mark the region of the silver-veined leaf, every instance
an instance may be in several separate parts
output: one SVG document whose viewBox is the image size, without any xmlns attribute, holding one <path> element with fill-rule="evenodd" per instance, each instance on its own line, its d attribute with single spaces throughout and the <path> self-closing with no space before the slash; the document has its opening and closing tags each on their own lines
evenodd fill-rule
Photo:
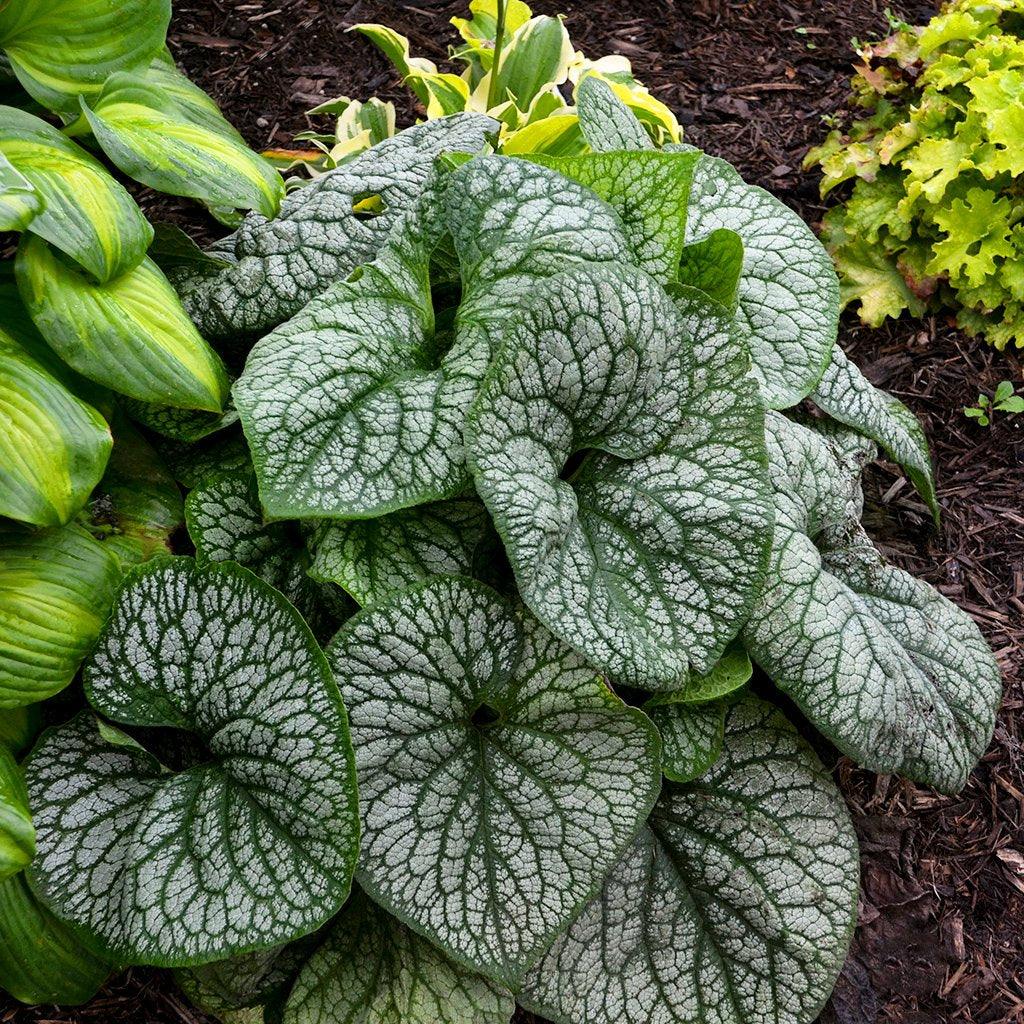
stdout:
<svg viewBox="0 0 1024 1024">
<path fill-rule="evenodd" d="M 646 690 L 673 690 L 683 686 L 690 671 L 709 672 L 745 620 L 763 576 L 771 519 L 763 443 L 763 413 L 744 352 L 731 333 L 728 318 L 697 291 L 673 302 L 653 279 L 624 265 L 563 272 L 520 299 L 520 314 L 504 328 L 502 348 L 483 383 L 467 423 L 467 446 L 477 488 L 503 539 L 523 599 L 546 626 L 618 680 Z"/>
<path fill-rule="evenodd" d="M 143 259 L 154 233 L 132 197 L 93 156 L 44 120 L 12 107 L 0 107 L 0 153 L 31 185 L 40 200 L 40 210 L 26 227 L 72 258 L 101 284 L 132 269 Z"/>
<path fill-rule="evenodd" d="M 309 301 L 376 255 L 403 213 L 411 207 L 434 169 L 435 159 L 444 152 L 479 152 L 498 123 L 483 115 L 460 114 L 415 126 L 371 148 L 357 159 L 316 179 L 284 199 L 279 216 L 271 222 L 251 213 L 236 234 L 216 250 L 233 260 L 231 267 L 176 277 L 187 309 L 207 337 L 229 336 L 273 328 L 303 308 Z M 372 197 L 378 200 L 376 212 L 368 212 L 360 205 Z"/>
<path fill-rule="evenodd" d="M 85 714 L 43 735 L 26 764 L 26 778 L 37 827 L 37 856 L 32 868 L 33 886 L 53 910 L 120 961 L 186 966 L 273 946 L 309 933 L 333 915 L 346 898 L 357 853 L 359 828 L 354 766 L 344 708 L 324 657 L 301 618 L 279 593 L 236 564 L 197 567 L 191 559 L 152 562 L 132 570 L 84 675 L 87 697 L 98 712 L 127 726 L 176 730 L 166 748 L 176 757 L 200 744 L 179 770 L 170 770 L 133 739 Z"/>
<path fill-rule="evenodd" d="M 724 740 L 725 719 L 728 705 L 725 701 L 719 700 L 700 704 L 678 703 L 646 707 L 647 713 L 658 730 L 662 740 L 662 770 L 665 777 L 677 782 L 688 782 L 706 772 L 720 757 Z"/>
<path fill-rule="evenodd" d="M 89 379 L 141 401 L 220 413 L 227 393 L 228 381 L 222 362 L 196 330 L 163 273 L 148 257 L 132 270 L 105 285 L 92 284 L 85 276 L 63 263 L 44 240 L 27 234 L 19 247 L 16 266 L 19 291 L 39 331 L 50 345 L 70 366 Z"/>
<path fill-rule="evenodd" d="M 613 91 L 610 85 L 599 76 L 588 75 L 581 80 L 576 92 L 578 114 L 581 128 L 590 146 L 595 152 L 604 153 L 618 151 L 641 151 L 654 149 L 654 144 L 647 131 L 633 112 Z"/>
<path fill-rule="evenodd" d="M 635 834 L 657 794 L 660 777 L 658 735 L 640 711 L 625 706 L 583 661 L 531 619 L 522 620 L 490 587 L 457 577 L 440 577 L 392 595 L 349 620 L 327 651 L 350 712 L 360 785 L 363 837 L 358 879 L 374 900 L 458 961 L 504 984 L 512 985 L 596 889 L 601 878 Z"/>
<path fill-rule="evenodd" d="M 109 611 L 122 572 L 116 556 L 79 526 L 73 525 L 33 532 L 4 528 L 0 545 L 0 708 L 13 708 L 43 700 L 67 687 L 98 634 Z"/>
<path fill-rule="evenodd" d="M 105 0 L 13 0 L 0 6 L 0 47 L 5 51 L 15 75 L 28 93 L 44 107 L 66 113 L 78 113 L 78 97 L 98 95 L 109 76 L 117 72 L 144 67 L 163 46 L 171 15 L 171 0 L 120 0 L 115 4 Z"/>
<path fill-rule="evenodd" d="M 0 882 L 0 987 L 22 1003 L 76 1005 L 87 1002 L 94 996 L 113 969 L 111 962 L 87 949 L 69 927 L 52 914 L 36 897 L 23 873 Z"/>
<path fill-rule="evenodd" d="M 765 190 L 746 183 L 728 162 L 702 154 L 695 169 L 686 229 L 686 243 L 698 242 L 720 228 L 735 231 L 741 238 L 744 250 L 743 269 L 738 283 L 736 315 L 742 338 L 751 352 L 753 372 L 760 384 L 766 404 L 771 408 L 786 408 L 796 404 L 814 389 L 831 358 L 838 330 L 839 302 L 838 282 L 832 261 L 818 239 L 798 215 Z"/>
<path fill-rule="evenodd" d="M 873 386 L 837 345 L 830 364 L 810 397 L 824 412 L 881 445 L 893 460 L 903 467 L 938 523 L 940 512 L 936 494 L 933 468 L 927 439 L 920 423 L 911 410 L 893 396 Z"/>
<path fill-rule="evenodd" d="M 743 635 L 752 658 L 800 707 L 809 720 L 855 761 L 881 773 L 899 772 L 947 793 L 959 790 L 991 738 L 1002 688 L 998 667 L 982 635 L 970 617 L 927 584 L 884 562 L 858 524 L 862 500 L 857 475 L 844 466 L 841 452 L 822 435 L 774 414 L 768 424 L 769 455 L 776 503 L 776 525 L 766 581 Z"/>
<path fill-rule="evenodd" d="M 437 948 L 375 905 L 358 890 L 326 933 L 322 943 L 301 968 L 281 1013 L 281 1024 L 426 1024 L 508 1024 L 515 1008 L 511 992 L 447 959 Z"/>
<path fill-rule="evenodd" d="M 285 191 L 282 176 L 265 160 L 237 139 L 236 134 L 214 129 L 185 115 L 159 82 L 152 82 L 134 74 L 122 73 L 109 77 L 100 95 L 82 107 L 94 135 L 107 156 L 123 173 L 161 192 L 199 199 L 213 207 L 256 210 L 268 218 L 276 215 Z"/>
<path fill-rule="evenodd" d="M 0 745 L 0 883 L 21 871 L 32 860 L 35 850 L 35 833 L 28 805 L 28 797 L 18 764 L 7 745 Z"/>
<path fill-rule="evenodd" d="M 373 604 L 395 591 L 417 584 L 434 575 L 465 575 L 487 580 L 491 573 L 497 540 L 485 506 L 474 500 L 454 500 L 418 506 L 377 518 L 326 523 L 318 530 L 314 544 L 314 557 L 310 572 L 314 578 L 340 585 L 361 605 Z"/>
<path fill-rule="evenodd" d="M 711 770 L 688 786 L 667 785 L 648 824 L 606 879 L 603 888 L 527 978 L 518 998 L 525 1006 L 560 1024 L 648 1024 L 652 1021 L 713 1021 L 723 1024 L 809 1024 L 830 993 L 844 959 L 855 920 L 858 880 L 857 844 L 847 810 L 833 782 L 811 750 L 777 711 L 757 701 L 744 701 L 729 712 L 723 756 Z"/>
</svg>

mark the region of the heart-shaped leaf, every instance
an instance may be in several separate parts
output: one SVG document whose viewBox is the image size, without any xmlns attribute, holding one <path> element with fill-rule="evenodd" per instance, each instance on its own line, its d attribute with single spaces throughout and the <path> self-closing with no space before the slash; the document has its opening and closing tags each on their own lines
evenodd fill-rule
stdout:
<svg viewBox="0 0 1024 1024">
<path fill-rule="evenodd" d="M 838 283 L 832 261 L 818 239 L 800 217 L 768 192 L 744 182 L 736 170 L 724 160 L 702 155 L 694 172 L 686 230 L 687 243 L 699 241 L 720 228 L 735 231 L 743 242 L 744 257 L 737 298 L 737 322 L 752 356 L 753 372 L 760 384 L 766 404 L 772 408 L 786 408 L 796 404 L 814 389 L 830 360 L 837 333 L 839 302 Z"/>
<path fill-rule="evenodd" d="M 588 75 L 581 80 L 576 91 L 577 108 L 581 128 L 590 146 L 596 152 L 633 151 L 654 150 L 654 144 L 650 136 L 636 116 L 622 100 L 616 96 L 609 83 L 594 75 Z"/>
<path fill-rule="evenodd" d="M 399 592 L 351 618 L 327 651 L 350 711 L 359 774 L 363 829 L 359 883 L 380 904 L 464 964 L 510 986 L 570 920 L 635 833 L 657 795 L 660 775 L 658 737 L 642 712 L 626 707 L 582 661 L 531 619 L 521 621 L 505 601 L 483 584 L 455 577 L 438 577 L 416 588 Z"/>
<path fill-rule="evenodd" d="M 95 137 L 110 160 L 125 174 L 161 192 L 199 199 L 213 207 L 257 210 L 269 219 L 277 213 L 285 192 L 283 180 L 275 169 L 232 134 L 197 123 L 181 111 L 159 82 L 151 82 L 135 74 L 121 73 L 109 77 L 101 94 L 87 105 L 83 100 L 83 110 Z"/>
<path fill-rule="evenodd" d="M 252 213 L 232 239 L 218 245 L 217 254 L 232 258 L 232 267 L 175 278 L 187 309 L 206 337 L 213 338 L 266 330 L 283 322 L 335 282 L 345 279 L 356 267 L 374 258 L 398 221 L 416 199 L 432 173 L 436 158 L 444 152 L 479 152 L 498 124 L 484 115 L 462 114 L 417 125 L 371 148 L 354 161 L 324 175 L 288 196 L 283 202 L 278 218 L 270 222 Z M 375 214 L 362 212 L 361 201 L 376 197 L 379 201 Z"/>
<path fill-rule="evenodd" d="M 0 745 L 0 882 L 21 871 L 33 858 L 35 851 L 35 834 L 28 805 L 28 798 L 21 772 L 11 751 L 4 745 Z"/>
<path fill-rule="evenodd" d="M 116 555 L 75 524 L 31 533 L 7 528 L 0 535 L 0 708 L 12 708 L 40 701 L 57 693 L 71 682 L 83 657 L 95 641 L 109 611 L 122 572 Z"/>
<path fill-rule="evenodd" d="M 340 585 L 361 605 L 373 604 L 391 593 L 440 574 L 473 576 L 487 581 L 494 558 L 496 538 L 484 505 L 472 500 L 455 500 L 416 507 L 378 518 L 325 524 L 318 532 L 315 543 L 315 556 L 310 571 L 314 578 Z"/>
<path fill-rule="evenodd" d="M 810 397 L 828 415 L 870 438 L 882 446 L 893 460 L 905 468 L 912 482 L 929 507 L 937 525 L 940 515 L 928 442 L 921 424 L 911 410 L 893 396 L 873 386 L 837 345 L 830 364 Z"/>
<path fill-rule="evenodd" d="M 26 779 L 36 820 L 38 853 L 32 869 L 33 885 L 51 908 L 123 962 L 181 965 L 200 963 L 279 944 L 310 932 L 330 917 L 347 897 L 359 835 L 355 773 L 344 708 L 328 667 L 308 628 L 283 597 L 246 570 L 230 563 L 201 568 L 188 558 L 152 562 L 133 570 L 85 672 L 86 693 L 96 710 L 116 721 L 147 730 L 140 734 L 180 765 L 172 771 L 130 737 L 83 714 L 43 736 L 26 764 Z"/>
<path fill-rule="evenodd" d="M 113 965 L 106 959 L 88 950 L 69 927 L 52 914 L 37 898 L 29 887 L 25 874 L 21 873 L 0 883 L 0 987 L 21 1002 L 32 1005 L 45 1004 L 76 1005 L 90 1001 L 112 970 Z"/>
<path fill-rule="evenodd" d="M 689 292 L 674 304 L 652 278 L 625 266 L 568 271 L 536 286 L 504 333 L 503 347 L 487 375 L 467 423 L 467 445 L 477 487 L 503 539 L 524 601 L 551 630 L 617 679 L 643 689 L 662 690 L 683 687 L 691 666 L 697 673 L 710 671 L 744 621 L 760 584 L 766 556 L 771 514 L 764 470 L 763 415 L 742 348 L 730 333 L 728 318 L 699 293 Z"/>
<path fill-rule="evenodd" d="M 778 712 L 761 702 L 744 701 L 729 712 L 723 757 L 707 774 L 687 786 L 668 785 L 641 834 L 606 879 L 604 887 L 527 978 L 518 999 L 530 1009 L 560 1024 L 647 1024 L 651 1021 L 714 1021 L 724 1024 L 805 1024 L 814 1019 L 831 990 L 843 962 L 855 919 L 859 880 L 856 839 L 840 794 L 810 749 Z"/>
<path fill-rule="evenodd" d="M 347 1024 L 354 1021 L 411 1024 L 509 1024 L 515 1006 L 510 992 L 450 961 L 431 944 L 378 907 L 357 890 L 327 933 L 322 944 L 306 962 L 296 979 L 281 1014 L 281 1024 Z"/>
<path fill-rule="evenodd" d="M 861 497 L 856 475 L 844 467 L 839 453 L 822 435 L 779 416 L 771 416 L 768 425 L 769 454 L 777 507 L 771 561 L 763 590 L 743 634 L 752 657 L 784 692 L 792 697 L 812 723 L 859 763 L 881 773 L 899 772 L 947 793 L 959 790 L 990 740 L 1002 689 L 999 670 L 984 639 L 970 617 L 927 584 L 884 562 L 858 525 Z"/>
<path fill-rule="evenodd" d="M 19 292 L 39 331 L 50 345 L 70 366 L 89 379 L 140 401 L 220 413 L 229 385 L 222 362 L 195 329 L 163 273 L 147 258 L 132 270 L 105 285 L 96 285 L 62 262 L 44 240 L 27 234 L 19 247 L 16 264 Z"/>
<path fill-rule="evenodd" d="M 143 259 L 154 232 L 129 194 L 94 157 L 46 122 L 14 107 L 0 107 L 0 152 L 29 183 L 41 200 L 41 208 L 28 228 L 72 258 L 102 284 L 132 269 Z"/>
<path fill-rule="evenodd" d="M 20 83 L 37 102 L 52 110 L 78 113 L 78 97 L 98 95 L 108 77 L 117 72 L 145 66 L 164 43 L 171 15 L 171 0 L 120 0 L 116 5 L 104 0 L 18 0 L 0 5 L 0 42 Z"/>
</svg>

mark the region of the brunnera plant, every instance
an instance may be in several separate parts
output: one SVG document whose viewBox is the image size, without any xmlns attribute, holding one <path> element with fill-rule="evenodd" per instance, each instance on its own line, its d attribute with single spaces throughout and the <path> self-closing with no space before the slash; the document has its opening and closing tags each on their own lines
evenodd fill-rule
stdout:
<svg viewBox="0 0 1024 1024">
<path fill-rule="evenodd" d="M 590 153 L 516 158 L 491 152 L 499 124 L 485 114 L 459 113 L 410 128 L 287 196 L 276 220 L 254 216 L 205 254 L 181 245 L 174 279 L 196 324 L 237 360 L 232 413 L 153 418 L 170 471 L 190 489 L 185 514 L 196 557 L 154 558 L 129 571 L 82 673 L 85 702 L 40 736 L 8 798 L 28 868 L 0 888 L 0 925 L 78 959 L 74 980 L 124 963 L 169 966 L 191 998 L 225 1019 L 291 1024 L 499 1024 L 520 1004 L 561 1024 L 629 1024 L 714 1017 L 730 1024 L 809 1023 L 830 994 L 855 924 L 857 845 L 841 796 L 810 745 L 772 700 L 783 694 L 832 745 L 865 766 L 956 792 L 989 741 L 1000 694 L 999 670 L 974 623 L 932 588 L 885 562 L 861 527 L 861 471 L 882 444 L 937 512 L 927 445 L 910 411 L 869 383 L 835 345 L 839 293 L 829 257 L 798 217 L 723 162 L 682 144 L 661 147 L 605 82 L 583 80 L 577 102 Z M 22 977 L 0 959 L 0 979 L 39 993 L 52 978 Z M 39 581 L 73 611 L 79 596 L 58 574 Z M 23 659 L 34 641 L 34 620 L 1 656 Z"/>
</svg>

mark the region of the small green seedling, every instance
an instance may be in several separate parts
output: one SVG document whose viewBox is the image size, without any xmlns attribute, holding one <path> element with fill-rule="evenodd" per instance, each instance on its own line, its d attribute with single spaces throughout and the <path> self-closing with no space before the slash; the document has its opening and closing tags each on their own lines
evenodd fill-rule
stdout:
<svg viewBox="0 0 1024 1024">
<path fill-rule="evenodd" d="M 1012 415 L 1024 412 L 1024 396 L 1015 394 L 1015 388 L 1012 382 L 1008 380 L 1000 382 L 991 398 L 984 394 L 979 394 L 976 406 L 964 407 L 964 414 L 969 418 L 976 419 L 981 426 L 989 426 L 993 418 L 993 414 L 997 411 Z"/>
</svg>

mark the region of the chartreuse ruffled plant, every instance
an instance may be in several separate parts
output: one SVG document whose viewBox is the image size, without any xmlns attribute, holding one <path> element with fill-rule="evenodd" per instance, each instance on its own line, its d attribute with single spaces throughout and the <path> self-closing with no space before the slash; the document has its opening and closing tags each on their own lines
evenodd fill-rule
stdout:
<svg viewBox="0 0 1024 1024">
<path fill-rule="evenodd" d="M 1018 0 L 954 0 L 924 27 L 896 23 L 890 38 L 859 48 L 861 62 L 852 81 L 854 115 L 808 155 L 807 166 L 821 166 L 823 195 L 849 182 L 844 199 L 826 214 L 823 237 L 839 269 L 844 304 L 856 303 L 863 322 L 877 326 L 887 317 L 950 309 L 962 328 L 1001 349 L 1009 345 L 1024 346 L 1024 289 L 1021 181 L 1024 176 L 1024 126 L 1018 113 L 1024 92 L 1024 8 Z"/>
<path fill-rule="evenodd" d="M 38 679 L 30 657 L 0 734 L 22 745 L 39 727 L 19 706 L 64 684 L 87 648 L 82 687 L 68 689 L 24 764 L 25 790 L 10 787 L 6 825 L 15 873 L 0 888 L 0 944 L 34 932 L 67 967 L 64 978 L 0 956 L 0 984 L 22 998 L 80 999 L 118 964 L 167 965 L 190 998 L 231 1024 L 508 1024 L 516 1002 L 560 1024 L 633 1024 L 713 1018 L 727 1024 L 810 1024 L 838 976 L 854 922 L 858 884 L 856 840 L 839 792 L 802 734 L 814 729 L 856 761 L 955 793 L 990 739 L 1001 688 L 997 665 L 973 622 L 934 590 L 886 563 L 861 528 L 861 471 L 882 443 L 936 508 L 927 448 L 910 411 L 869 384 L 835 345 L 839 293 L 828 255 L 794 214 L 718 159 L 655 139 L 609 84 L 589 75 L 576 96 L 587 153 L 499 154 L 501 123 L 483 113 L 454 113 L 405 130 L 289 195 L 276 220 L 254 215 L 207 252 L 168 236 L 159 247 L 194 321 L 234 358 L 233 411 L 147 412 L 170 471 L 189 491 L 183 513 L 196 556 L 152 559 L 127 572 L 105 625 L 58 570 L 42 580 L 80 625 L 73 639 L 25 623 L 22 655 L 42 636 L 55 648 L 52 672 Z M 100 486 L 116 539 L 75 526 L 62 533 L 121 576 L 119 553 L 156 551 L 180 513 L 146 447 L 114 425 L 136 453 Z M 781 694 L 804 714 L 799 733 L 776 705 Z"/>
</svg>

